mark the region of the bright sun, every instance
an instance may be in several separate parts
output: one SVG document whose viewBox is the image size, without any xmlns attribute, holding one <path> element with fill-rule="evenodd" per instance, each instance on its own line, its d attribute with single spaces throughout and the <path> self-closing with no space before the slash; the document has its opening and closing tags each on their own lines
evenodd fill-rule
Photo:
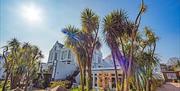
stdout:
<svg viewBox="0 0 180 91">
<path fill-rule="evenodd" d="M 31 23 L 40 22 L 42 18 L 42 14 L 41 16 L 42 12 L 42 10 L 38 7 L 34 6 L 36 5 L 30 4 L 32 5 L 28 5 L 24 6 L 26 5 L 22 6 L 22 16 Z"/>
</svg>

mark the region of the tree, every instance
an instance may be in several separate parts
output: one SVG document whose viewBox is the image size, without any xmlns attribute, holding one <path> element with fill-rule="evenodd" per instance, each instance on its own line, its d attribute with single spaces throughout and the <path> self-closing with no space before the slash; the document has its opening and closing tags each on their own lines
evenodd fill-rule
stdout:
<svg viewBox="0 0 180 91">
<path fill-rule="evenodd" d="M 9 41 L 7 45 L 3 48 L 5 48 L 5 50 L 3 54 L 4 60 L 5 58 L 5 66 L 4 64 L 6 71 L 5 69 L 6 75 L 5 82 L 3 87 L 3 91 L 5 90 L 5 88 L 7 81 L 10 75 L 11 81 L 11 88 L 12 90 L 15 86 L 13 77 L 14 73 L 15 64 L 18 60 L 18 55 L 19 57 L 18 53 L 20 49 L 20 42 L 15 38 L 13 38 L 13 39 Z"/>
<path fill-rule="evenodd" d="M 74 33 L 77 31 L 72 32 L 74 31 L 67 32 L 63 31 L 66 35 L 68 35 L 69 40 L 71 38 L 73 41 L 71 44 L 76 43 L 78 43 L 78 45 L 73 45 L 72 47 L 76 48 L 75 49 L 74 51 L 74 49 L 71 51 L 77 52 L 76 50 L 80 50 L 84 52 L 80 53 L 82 56 L 82 53 L 86 55 L 86 59 L 83 60 L 87 60 L 86 62 L 86 66 L 84 70 L 87 70 L 87 72 L 88 78 L 86 79 L 87 83 L 87 89 L 90 90 L 92 89 L 92 77 L 91 73 L 92 75 L 91 68 L 92 61 L 94 50 L 95 49 L 99 49 L 101 45 L 100 44 L 98 36 L 99 28 L 99 17 L 90 9 L 86 9 L 82 12 L 81 16 L 82 24 L 82 28 L 78 33 Z M 73 42 L 76 41 L 78 42 Z M 86 74 L 85 72 L 84 74 Z M 80 66 L 80 63 L 79 64 Z M 87 69 L 86 68 L 87 66 Z"/>
<path fill-rule="evenodd" d="M 35 77 L 32 76 L 36 75 L 38 66 L 38 62 L 43 56 L 37 46 L 32 45 L 28 43 L 26 43 L 22 45 L 21 44 L 18 40 L 15 38 L 8 42 L 8 44 L 4 47 L 3 56 L 5 60 L 5 64 L 4 66 L 6 70 L 5 69 L 6 75 L 5 82 L 3 87 L 3 91 L 6 91 L 6 84 L 9 77 L 10 77 L 10 79 L 11 85 L 10 83 L 11 89 L 13 89 L 21 85 L 21 82 L 26 82 L 25 90 L 26 90 L 30 80 L 31 80 Z"/>
<path fill-rule="evenodd" d="M 130 27 L 131 34 L 130 35 L 130 49 L 128 55 L 127 59 L 128 58 L 127 76 L 127 78 L 128 80 L 131 76 L 132 71 L 133 61 L 134 55 L 136 51 L 135 52 L 136 48 L 135 49 L 136 45 L 135 42 L 136 44 L 136 42 L 138 30 L 140 23 L 142 14 L 145 12 L 146 8 L 144 4 L 144 1 L 142 0 L 141 5 L 141 7 L 138 13 L 138 15 L 137 15 L 135 20 L 133 24 L 133 27 Z M 129 89 L 129 85 L 130 87 L 129 82 L 124 82 L 126 83 L 124 91 L 128 91 Z"/>
<path fill-rule="evenodd" d="M 92 73 L 91 69 L 92 61 L 93 57 L 94 49 L 98 49 L 100 48 L 100 44 L 98 36 L 99 30 L 99 19 L 98 15 L 97 15 L 90 9 L 86 9 L 82 12 L 81 16 L 82 24 L 82 33 L 84 33 L 84 35 L 85 35 L 83 39 L 84 39 L 85 46 L 85 50 L 87 55 L 87 74 L 88 72 L 87 86 L 88 90 L 92 89 Z"/>
<path fill-rule="evenodd" d="M 123 71 L 123 79 L 121 89 L 123 91 L 129 91 L 130 87 L 132 88 L 132 86 L 136 84 L 132 83 L 132 80 L 136 80 L 136 82 L 139 82 L 140 81 L 136 78 L 141 78 L 142 81 L 145 78 L 142 78 L 143 74 L 142 75 L 143 71 L 141 70 L 146 70 L 147 72 L 147 69 L 142 67 L 145 67 L 143 63 L 143 66 L 138 58 L 141 58 L 148 55 L 144 55 L 147 54 L 150 56 L 148 62 L 153 63 L 153 64 L 148 65 L 148 71 L 150 75 L 147 76 L 152 76 L 152 72 L 153 68 L 157 61 L 154 61 L 154 54 L 156 46 L 156 43 L 157 37 L 153 36 L 153 34 L 149 28 L 145 27 L 145 30 L 144 35 L 145 33 L 147 39 L 145 40 L 143 40 L 143 36 L 140 35 L 140 33 L 139 28 L 142 14 L 145 12 L 146 8 L 144 4 L 143 0 L 142 0 L 140 9 L 136 18 L 134 22 L 129 20 L 128 19 L 126 14 L 123 10 L 117 11 L 115 11 L 108 15 L 104 18 L 104 31 L 105 39 L 109 47 L 110 47 L 112 56 L 114 55 L 114 60 L 118 60 L 121 67 Z M 141 41 L 144 44 L 142 45 L 141 46 Z M 148 47 L 149 49 L 145 48 Z M 139 89 L 141 88 L 136 87 Z"/>
<path fill-rule="evenodd" d="M 120 44 L 123 46 L 121 46 L 124 53 L 124 47 L 123 43 L 120 43 L 119 44 L 119 39 L 122 42 L 122 39 L 125 29 L 124 27 L 126 26 L 126 17 L 127 19 L 126 13 L 122 10 L 118 11 L 114 11 L 108 15 L 106 16 L 105 16 L 103 24 L 104 29 L 103 30 L 105 38 L 105 41 L 111 50 L 111 53 L 113 60 L 115 71 L 116 85 L 116 89 L 117 91 L 119 90 L 118 87 L 118 77 L 116 63 L 115 59 L 116 60 L 120 58 L 120 61 L 124 61 L 126 60 L 123 60 L 123 56 L 126 56 L 121 54 L 119 48 Z M 123 62 L 120 62 L 121 67 L 124 69 L 123 71 L 125 72 L 125 68 L 124 64 L 121 63 Z M 117 57 L 116 53 L 120 53 L 120 56 Z"/>
<path fill-rule="evenodd" d="M 121 10 L 119 11 L 115 11 L 108 15 L 104 18 L 104 25 L 105 39 L 107 43 L 111 50 L 111 53 L 115 61 L 116 57 L 118 61 L 122 68 L 124 75 L 123 82 L 121 83 L 125 85 L 120 88 L 124 89 L 124 91 L 128 91 L 129 89 L 129 83 L 128 81 L 131 76 L 131 72 L 133 64 L 134 56 L 134 55 L 136 51 L 136 47 L 135 49 L 136 44 L 135 43 L 137 39 L 137 34 L 138 28 L 140 24 L 140 19 L 142 14 L 145 10 L 144 4 L 142 0 L 142 3 L 141 8 L 137 16 L 136 17 L 135 22 L 130 21 L 127 16 L 125 12 L 126 11 Z"/>
<path fill-rule="evenodd" d="M 23 43 L 22 49 L 24 52 L 23 58 L 22 59 L 25 63 L 25 75 L 24 73 L 25 77 L 25 82 L 24 80 L 25 84 L 25 88 L 24 90 L 26 91 L 27 90 L 27 86 L 32 82 L 33 78 L 36 78 L 33 76 L 37 76 L 37 75 L 33 73 L 37 73 L 39 64 L 38 62 L 39 62 L 42 57 L 43 59 L 43 56 L 41 52 L 37 46 L 30 45 L 29 43 L 25 43 L 24 45 Z"/>
<path fill-rule="evenodd" d="M 81 90 L 84 91 L 85 91 L 85 87 L 84 89 L 85 84 L 86 70 L 86 61 L 87 57 L 84 46 L 84 41 L 79 39 L 83 38 L 83 35 L 81 31 L 80 33 L 80 30 L 72 26 L 69 26 L 61 31 L 65 34 L 66 34 L 66 38 L 65 43 L 66 46 L 71 49 L 71 50 L 75 55 L 79 68 L 80 72 L 80 76 L 81 80 L 80 78 Z"/>
<path fill-rule="evenodd" d="M 138 32 L 136 45 L 136 52 L 134 56 L 133 69 L 132 69 L 134 73 L 133 72 L 134 77 L 134 81 L 135 79 L 137 83 L 136 85 L 138 86 L 136 86 L 138 90 L 143 89 L 146 91 L 151 91 L 151 86 L 150 82 L 152 82 L 154 76 L 153 75 L 153 71 L 158 64 L 159 64 L 159 60 L 157 56 L 155 56 L 155 53 L 156 43 L 158 39 L 158 37 L 154 34 L 156 33 L 153 33 L 151 29 L 147 27 L 145 27 L 143 33 L 142 31 L 142 35 L 140 35 L 140 32 Z"/>
<path fill-rule="evenodd" d="M 180 58 L 175 57 L 171 57 L 171 59 L 170 57 L 167 63 L 167 65 L 168 65 L 170 69 L 174 70 L 178 70 L 178 67 L 180 70 Z"/>
<path fill-rule="evenodd" d="M 7 57 L 6 53 L 7 55 L 8 48 L 9 47 L 5 46 L 3 52 L 3 57 L 5 61 L 5 66 L 4 64 L 5 68 L 5 71 L 6 75 L 5 80 L 3 86 L 2 91 L 6 91 L 6 85 L 10 74 L 9 70 L 10 72 L 11 66 L 9 64 L 9 60 L 8 62 L 6 55 Z"/>
<path fill-rule="evenodd" d="M 115 66 L 116 84 L 119 84 L 118 83 L 118 78 L 117 74 L 116 61 L 117 59 L 123 71 L 123 81 L 121 81 L 121 91 L 128 91 L 131 89 L 143 90 L 150 91 L 151 86 L 149 82 L 153 80 L 153 75 L 152 73 L 155 67 L 158 63 L 158 59 L 155 55 L 156 45 L 158 38 L 151 30 L 150 28 L 146 27 L 144 28 L 144 32 L 142 32 L 139 29 L 141 18 L 146 9 L 146 7 L 144 4 L 143 0 L 142 0 L 140 9 L 134 21 L 129 20 L 125 11 L 121 10 L 114 11 L 109 14 L 104 18 L 103 23 L 103 29 L 104 39 L 107 44 L 111 50 L 111 53 L 113 58 L 114 68 Z M 100 48 L 100 44 L 98 36 L 99 28 L 99 19 L 97 15 L 89 9 L 85 9 L 82 13 L 81 17 L 82 23 L 82 29 L 80 30 L 73 27 L 67 28 L 62 32 L 67 35 L 66 42 L 68 45 L 76 55 L 78 59 L 78 63 L 81 68 L 80 68 L 82 73 L 83 71 L 82 70 L 83 66 L 84 68 L 88 72 L 87 85 L 89 91 L 92 87 L 91 66 L 94 49 L 96 49 Z M 82 66 L 81 60 L 85 60 L 85 65 Z M 84 54 L 85 55 L 84 59 L 80 57 L 78 57 L 83 55 Z M 120 90 L 117 85 L 116 86 L 117 90 Z M 134 80 L 137 83 L 133 83 Z M 143 35 L 142 37 L 141 32 Z M 82 76 L 83 73 L 80 75 Z"/>
<path fill-rule="evenodd" d="M 159 38 L 155 35 L 156 34 L 152 32 L 150 28 L 146 27 L 145 28 L 144 32 L 145 30 L 145 34 L 147 38 L 147 43 L 148 47 L 147 45 L 148 48 L 149 46 L 148 51 L 150 55 L 151 60 L 150 58 L 147 63 L 148 63 L 150 64 L 146 65 L 148 68 L 147 76 L 148 74 L 147 78 L 148 82 L 147 80 L 147 86 L 146 87 L 147 89 L 145 90 L 150 91 L 151 86 L 149 82 L 150 79 L 151 81 L 152 75 L 152 71 L 153 73 L 154 64 L 155 66 L 159 63 L 157 62 L 159 61 L 155 60 L 155 56 L 153 55 L 155 55 L 156 43 Z"/>
</svg>

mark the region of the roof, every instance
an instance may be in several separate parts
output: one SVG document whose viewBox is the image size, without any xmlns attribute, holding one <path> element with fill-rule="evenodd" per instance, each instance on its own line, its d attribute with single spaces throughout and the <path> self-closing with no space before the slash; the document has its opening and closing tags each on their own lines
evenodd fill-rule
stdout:
<svg viewBox="0 0 180 91">
<path fill-rule="evenodd" d="M 61 49 L 64 45 L 60 43 L 59 43 L 57 40 L 55 44 L 59 44 L 58 45 Z"/>
<path fill-rule="evenodd" d="M 114 64 L 112 59 L 112 55 L 109 55 L 103 59 L 102 64 L 104 68 L 110 67 L 114 67 Z M 114 60 L 116 61 L 116 66 L 118 67 L 119 66 L 120 67 L 118 60 Z"/>
<path fill-rule="evenodd" d="M 104 67 L 106 68 L 103 67 L 101 68 L 93 68 L 92 71 L 96 71 L 103 70 L 114 70 L 114 67 Z M 121 67 L 117 67 L 117 69 L 121 69 Z"/>
</svg>

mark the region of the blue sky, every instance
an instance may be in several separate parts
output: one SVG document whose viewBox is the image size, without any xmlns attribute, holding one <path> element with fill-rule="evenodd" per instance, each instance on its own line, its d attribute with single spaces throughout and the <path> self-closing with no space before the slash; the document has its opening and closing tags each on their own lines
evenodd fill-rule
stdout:
<svg viewBox="0 0 180 91">
<path fill-rule="evenodd" d="M 80 17 L 81 11 L 85 8 L 90 8 L 99 15 L 102 22 L 102 18 L 113 10 L 122 9 L 126 10 L 128 15 L 130 19 L 134 20 L 135 17 L 139 8 L 140 0 L 0 0 L 0 48 L 7 43 L 7 41 L 14 37 L 23 42 L 29 42 L 38 46 L 39 46 L 45 56 L 42 62 L 47 62 L 49 50 L 50 50 L 57 40 L 62 44 L 64 40 L 64 36 L 61 32 L 61 29 L 70 24 L 75 26 L 81 28 L 81 24 Z M 145 0 L 145 3 L 148 7 L 147 11 L 142 18 L 141 27 L 147 26 L 151 27 L 154 32 L 158 35 L 160 39 L 157 44 L 157 48 L 156 52 L 163 61 L 163 63 L 167 61 L 169 57 L 180 57 L 180 0 Z M 27 6 L 29 5 L 32 4 L 36 7 L 41 10 L 41 17 L 40 15 L 41 21 L 39 22 L 28 22 L 23 16 L 23 11 L 21 10 L 21 6 Z M 101 49 L 103 53 L 103 57 L 106 57 L 110 52 L 107 46 L 103 42 L 103 45 Z"/>
</svg>

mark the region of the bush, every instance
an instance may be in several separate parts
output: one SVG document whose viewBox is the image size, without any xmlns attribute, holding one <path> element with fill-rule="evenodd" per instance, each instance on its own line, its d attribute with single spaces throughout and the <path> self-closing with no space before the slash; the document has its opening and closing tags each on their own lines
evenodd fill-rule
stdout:
<svg viewBox="0 0 180 91">
<path fill-rule="evenodd" d="M 9 90 L 10 88 L 10 80 L 8 80 L 6 86 L 6 90 Z M 0 91 L 2 91 L 3 85 L 4 85 L 4 81 L 0 81 Z"/>
<path fill-rule="evenodd" d="M 68 88 L 70 83 L 70 81 L 54 81 L 50 83 L 50 87 L 53 88 L 57 86 L 62 86 L 60 87 Z"/>
<path fill-rule="evenodd" d="M 164 82 L 163 80 L 156 80 L 155 82 L 151 84 L 152 86 L 151 87 L 152 91 L 155 91 L 157 88 L 162 86 Z"/>
<path fill-rule="evenodd" d="M 81 91 L 81 89 L 77 87 L 73 88 L 72 87 L 70 91 Z"/>
</svg>

